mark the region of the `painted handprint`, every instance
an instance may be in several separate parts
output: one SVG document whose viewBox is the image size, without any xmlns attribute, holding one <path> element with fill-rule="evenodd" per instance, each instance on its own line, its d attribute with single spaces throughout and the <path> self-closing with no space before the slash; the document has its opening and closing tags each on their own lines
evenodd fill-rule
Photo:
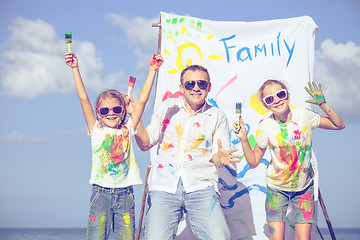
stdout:
<svg viewBox="0 0 360 240">
<path fill-rule="evenodd" d="M 325 103 L 325 99 L 324 95 L 322 91 L 321 85 L 320 83 L 318 88 L 315 83 L 314 81 L 312 84 L 312 86 L 310 82 L 308 82 L 309 88 L 305 87 L 305 89 L 313 98 L 313 100 L 309 100 L 305 101 L 308 103 L 312 103 L 320 106 L 323 103 Z"/>
</svg>

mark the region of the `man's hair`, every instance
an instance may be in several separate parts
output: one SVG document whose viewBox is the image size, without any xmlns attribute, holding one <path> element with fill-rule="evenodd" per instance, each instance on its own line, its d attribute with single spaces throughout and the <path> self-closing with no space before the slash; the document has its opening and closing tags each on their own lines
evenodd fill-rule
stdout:
<svg viewBox="0 0 360 240">
<path fill-rule="evenodd" d="M 190 71 L 201 71 L 206 73 L 207 77 L 207 79 L 206 80 L 210 82 L 210 76 L 207 69 L 205 67 L 198 65 L 192 65 L 188 66 L 184 69 L 183 70 L 181 73 L 180 79 L 180 83 L 183 84 L 183 77 L 185 73 L 185 72 Z"/>
</svg>

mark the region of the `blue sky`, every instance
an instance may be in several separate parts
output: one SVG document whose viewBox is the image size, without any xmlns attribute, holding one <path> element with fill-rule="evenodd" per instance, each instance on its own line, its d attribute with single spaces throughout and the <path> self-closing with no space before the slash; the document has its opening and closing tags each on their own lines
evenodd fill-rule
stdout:
<svg viewBox="0 0 360 240">
<path fill-rule="evenodd" d="M 314 130 L 314 150 L 318 159 L 320 171 L 320 187 L 333 227 L 360 227 L 360 211 L 358 204 L 360 189 L 357 184 L 360 164 L 355 145 L 360 129 L 360 93 L 360 34 L 357 27 L 360 22 L 360 2 L 356 0 L 283 1 L 188 1 L 126 1 L 108 0 L 104 1 L 80 0 L 71 1 L 19 0 L 0 0 L 0 146 L 1 158 L 0 177 L 1 187 L 0 210 L 0 227 L 86 227 L 89 204 L 90 190 L 89 182 L 91 163 L 91 151 L 85 123 L 76 94 L 70 69 L 65 65 L 63 56 L 65 52 L 64 33 L 69 31 L 73 33 L 73 50 L 79 57 L 81 72 L 92 103 L 100 91 L 106 88 L 116 88 L 123 92 L 127 90 L 127 80 L 130 75 L 138 77 L 133 94 L 136 98 L 146 77 L 149 59 L 152 53 L 157 51 L 157 28 L 152 28 L 150 24 L 158 22 L 160 11 L 219 21 L 257 21 L 295 17 L 309 15 L 320 28 L 316 35 L 316 55 L 314 79 L 322 84 L 327 102 L 342 116 L 347 126 L 345 130 L 337 132 L 320 130 Z M 149 160 L 149 153 L 140 151 L 136 145 L 136 158 L 144 178 Z M 143 117 L 145 124 L 149 123 L 154 102 L 153 92 Z M 143 187 L 135 187 L 136 206 L 139 211 Z M 320 210 L 319 215 L 319 227 L 327 227 Z"/>
</svg>

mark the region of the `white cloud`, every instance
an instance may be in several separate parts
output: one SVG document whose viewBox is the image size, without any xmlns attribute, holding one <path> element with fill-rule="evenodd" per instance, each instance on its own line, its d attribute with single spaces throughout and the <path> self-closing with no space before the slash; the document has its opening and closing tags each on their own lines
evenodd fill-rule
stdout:
<svg viewBox="0 0 360 240">
<path fill-rule="evenodd" d="M 65 64 L 64 55 L 66 48 L 64 38 L 59 38 L 56 34 L 54 27 L 42 20 L 31 21 L 20 17 L 13 20 L 12 24 L 9 28 L 11 35 L 5 51 L 3 52 L 0 64 L 1 71 L 0 80 L 2 87 L 2 94 L 17 98 L 29 99 L 38 97 L 42 95 L 54 93 L 68 93 L 74 91 L 74 86 L 72 74 L 70 68 Z M 88 90 L 93 90 L 98 91 L 105 86 L 113 86 L 124 76 L 121 71 L 107 76 L 103 76 L 103 63 L 93 44 L 89 42 L 82 42 L 74 41 L 77 51 L 76 53 L 79 57 L 79 64 L 84 82 Z"/>
<path fill-rule="evenodd" d="M 0 136 L 0 145 L 5 144 L 24 143 L 34 143 L 41 142 L 45 141 L 45 139 L 41 137 L 37 136 L 28 136 L 16 130 L 13 131 L 6 136 Z"/>
<path fill-rule="evenodd" d="M 133 48 L 133 55 L 136 60 L 136 69 L 148 69 L 149 65 L 150 58 L 152 53 L 157 51 L 158 37 L 159 28 L 155 27 L 151 27 L 153 23 L 158 23 L 160 18 L 154 18 L 148 19 L 140 17 L 136 17 L 131 19 L 128 19 L 122 16 L 115 14 L 107 14 L 104 18 L 116 26 L 120 26 L 126 35 L 127 40 Z M 148 50 L 153 49 L 152 52 Z"/>
<path fill-rule="evenodd" d="M 359 79 L 360 73 L 360 46 L 358 46 L 353 42 L 350 41 L 345 44 L 336 44 L 330 39 L 322 41 L 320 49 L 316 51 L 316 58 L 314 74 L 314 78 L 315 82 L 322 83 L 324 95 L 327 101 L 338 113 L 358 122 L 360 119 L 360 114 L 358 110 L 360 107 L 360 83 Z"/>
<path fill-rule="evenodd" d="M 116 14 L 107 14 L 104 18 L 113 24 L 122 28 L 125 33 L 127 37 L 129 42 L 136 47 L 153 47 L 157 45 L 158 33 L 159 29 L 156 27 L 152 27 L 152 23 L 159 23 L 159 18 L 146 19 L 141 17 L 137 17 L 130 19 L 124 17 Z"/>
</svg>

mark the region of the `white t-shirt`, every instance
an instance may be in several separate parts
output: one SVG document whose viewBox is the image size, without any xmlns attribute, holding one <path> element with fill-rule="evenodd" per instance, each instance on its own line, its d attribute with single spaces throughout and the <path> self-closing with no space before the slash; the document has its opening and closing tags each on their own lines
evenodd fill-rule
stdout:
<svg viewBox="0 0 360 240">
<path fill-rule="evenodd" d="M 318 127 L 320 123 L 320 115 L 306 108 L 298 108 L 294 109 L 291 109 L 292 117 L 290 123 L 286 124 L 283 122 L 276 122 L 273 117 L 273 115 L 266 119 L 261 121 L 256 133 L 256 143 L 261 148 L 269 148 L 272 159 L 267 168 L 266 175 L 267 185 L 272 188 L 285 191 L 300 191 L 304 189 L 312 182 L 314 174 L 310 163 L 312 143 L 312 130 Z"/>
<path fill-rule="evenodd" d="M 168 99 L 162 103 L 154 114 L 151 122 L 147 129 L 150 139 L 151 145 L 155 145 L 152 150 L 156 152 L 156 156 L 151 159 L 151 169 L 148 182 L 150 191 L 155 190 L 164 191 L 175 194 L 180 177 L 187 193 L 203 189 L 209 186 L 214 186 L 215 190 L 218 191 L 218 175 L 216 166 L 210 162 L 213 154 L 217 153 L 218 149 L 217 140 L 221 139 L 223 149 L 230 149 L 230 144 L 228 122 L 226 116 L 221 110 L 206 103 L 197 112 L 192 114 L 185 108 L 183 99 Z"/>
<path fill-rule="evenodd" d="M 133 148 L 133 139 L 134 133 L 131 121 L 127 121 L 124 127 L 120 129 L 115 129 L 106 127 L 98 128 L 99 121 L 96 121 L 92 134 L 90 135 L 92 148 L 92 166 L 90 183 L 99 185 L 103 187 L 114 188 L 123 188 L 128 186 L 142 184 L 139 169 L 136 163 Z"/>
</svg>

